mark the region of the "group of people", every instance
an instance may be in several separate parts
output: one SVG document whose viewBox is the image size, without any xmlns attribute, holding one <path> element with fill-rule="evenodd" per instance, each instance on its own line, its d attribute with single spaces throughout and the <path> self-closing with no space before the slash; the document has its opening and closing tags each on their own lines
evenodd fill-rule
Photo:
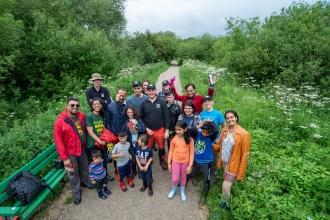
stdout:
<svg viewBox="0 0 330 220">
<path fill-rule="evenodd" d="M 173 198 L 179 186 L 181 201 L 186 201 L 185 186 L 190 179 L 195 187 L 199 184 L 195 177 L 199 171 L 203 174 L 204 189 L 199 202 L 201 206 L 205 205 L 209 189 L 218 179 L 218 169 L 222 167 L 223 175 L 222 193 L 223 199 L 221 207 L 227 210 L 231 186 L 235 180 L 240 181 L 244 179 L 250 147 L 250 135 L 238 124 L 239 118 L 236 112 L 232 110 L 227 111 L 223 116 L 221 112 L 213 109 L 214 102 L 213 98 L 214 88 L 209 83 L 208 94 L 204 96 L 196 94 L 194 84 L 188 83 L 185 87 L 186 95 L 179 95 L 173 85 L 169 86 L 169 80 L 162 81 L 162 90 L 157 94 L 156 86 L 147 80 L 132 82 L 133 94 L 126 99 L 127 92 L 125 88 L 118 88 L 115 100 L 112 100 L 108 89 L 100 85 L 103 80 L 100 74 L 94 73 L 90 80 L 94 85 L 86 91 L 86 99 L 92 111 L 86 115 L 79 111 L 79 101 L 75 98 L 68 98 L 66 109 L 58 117 L 54 126 L 54 139 L 59 156 L 63 161 L 68 174 L 71 187 L 74 197 L 74 204 L 78 204 L 82 201 L 80 187 L 96 188 L 99 198 L 106 199 L 111 193 L 107 187 L 108 181 L 114 180 L 107 168 L 107 163 L 113 162 L 119 181 L 119 185 L 123 193 L 127 191 L 124 181 L 125 176 L 127 179 L 127 183 L 132 189 L 135 185 L 132 180 L 138 175 L 143 182 L 141 192 L 148 190 L 149 197 L 153 195 L 152 183 L 153 145 L 157 143 L 159 161 L 163 170 L 169 170 L 172 174 L 172 188 L 168 195 L 169 199 Z M 166 142 L 168 149 L 168 156 L 166 157 Z M 179 102 L 183 102 L 180 108 Z"/>
</svg>

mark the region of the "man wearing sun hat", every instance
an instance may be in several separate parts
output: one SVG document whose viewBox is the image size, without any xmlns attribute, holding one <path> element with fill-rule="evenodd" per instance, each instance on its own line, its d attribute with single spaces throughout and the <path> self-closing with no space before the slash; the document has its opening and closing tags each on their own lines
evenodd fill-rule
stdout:
<svg viewBox="0 0 330 220">
<path fill-rule="evenodd" d="M 103 108 L 105 112 L 109 103 L 110 104 L 112 101 L 110 94 L 108 89 L 104 87 L 101 87 L 100 83 L 104 80 L 99 73 L 94 73 L 91 78 L 90 80 L 93 84 L 93 86 L 86 91 L 86 96 L 87 102 L 92 110 L 92 100 L 95 96 L 96 97 L 100 98 L 103 102 L 102 108 Z"/>
</svg>

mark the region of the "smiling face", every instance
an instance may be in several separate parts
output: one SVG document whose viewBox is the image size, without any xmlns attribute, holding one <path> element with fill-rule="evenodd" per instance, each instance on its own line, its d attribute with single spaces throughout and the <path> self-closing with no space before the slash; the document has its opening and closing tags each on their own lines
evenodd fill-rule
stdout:
<svg viewBox="0 0 330 220">
<path fill-rule="evenodd" d="M 78 111 L 79 111 L 79 106 L 80 108 L 79 102 L 74 100 L 70 100 L 68 103 L 66 108 L 68 112 L 68 115 L 71 117 L 75 117 Z"/>
<path fill-rule="evenodd" d="M 195 90 L 192 86 L 188 86 L 186 89 L 186 93 L 189 98 L 191 98 L 195 96 Z"/>
<path fill-rule="evenodd" d="M 157 94 L 157 90 L 153 89 L 148 89 L 147 91 L 148 97 L 149 99 L 153 99 L 156 98 Z"/>
<path fill-rule="evenodd" d="M 94 100 L 92 104 L 93 111 L 95 112 L 99 112 L 102 107 L 102 105 L 100 101 L 101 100 Z"/>
<path fill-rule="evenodd" d="M 142 87 L 140 86 L 135 86 L 134 88 L 133 86 L 134 95 L 139 97 L 142 92 Z"/>
<path fill-rule="evenodd" d="M 126 91 L 122 90 L 118 90 L 117 94 L 118 98 L 118 101 L 122 103 L 124 103 L 124 102 L 126 98 Z"/>
<path fill-rule="evenodd" d="M 175 126 L 175 130 L 176 134 L 180 137 L 183 137 L 184 134 L 187 129 L 188 128 L 184 129 L 179 126 Z"/>
<path fill-rule="evenodd" d="M 185 106 L 184 108 L 184 112 L 187 117 L 188 115 L 188 117 L 193 115 L 193 108 L 190 106 Z"/>
<path fill-rule="evenodd" d="M 132 109 L 131 108 L 127 108 L 126 112 L 127 116 L 129 119 L 133 119 L 134 113 Z"/>
<path fill-rule="evenodd" d="M 203 103 L 206 109 L 212 109 L 214 103 L 213 100 L 205 100 Z"/>
<path fill-rule="evenodd" d="M 143 82 L 142 86 L 144 91 L 146 92 L 147 90 L 147 86 L 150 84 L 147 82 Z"/>
<path fill-rule="evenodd" d="M 235 115 L 233 113 L 229 112 L 225 115 L 226 122 L 227 122 L 229 126 L 233 126 L 237 124 L 237 119 L 239 118 L 235 117 Z"/>
</svg>

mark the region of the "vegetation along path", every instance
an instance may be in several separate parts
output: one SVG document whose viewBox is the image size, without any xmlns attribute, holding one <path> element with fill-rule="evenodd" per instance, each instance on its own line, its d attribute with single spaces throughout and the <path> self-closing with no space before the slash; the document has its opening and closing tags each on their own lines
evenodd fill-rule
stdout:
<svg viewBox="0 0 330 220">
<path fill-rule="evenodd" d="M 63 204 L 66 198 L 71 195 L 68 191 L 62 195 L 60 201 L 55 201 L 55 205 L 50 207 L 48 211 L 49 216 L 44 219 L 68 219 L 72 220 L 77 219 L 136 219 L 179 219 L 206 219 L 206 212 L 205 208 L 200 207 L 198 203 L 200 196 L 199 190 L 189 183 L 186 190 L 187 198 L 187 202 L 182 202 L 180 197 L 179 188 L 173 199 L 169 200 L 167 196 L 171 188 L 171 172 L 162 170 L 159 164 L 158 151 L 154 151 L 153 175 L 154 181 L 153 187 L 154 191 L 154 195 L 149 198 L 147 190 L 142 193 L 138 190 L 142 187 L 142 181 L 137 177 L 133 180 L 135 188 L 128 187 L 127 192 L 122 192 L 119 187 L 119 183 L 117 179 L 112 182 L 109 181 L 109 188 L 112 193 L 110 197 L 106 200 L 99 199 L 95 190 L 90 190 L 86 188 L 82 188 L 82 202 L 78 205 L 71 204 L 67 205 Z M 179 76 L 179 67 L 174 60 L 169 69 L 160 75 L 156 83 L 156 89 L 160 92 L 162 80 L 173 78 L 174 75 L 176 78 L 175 84 L 177 91 L 181 91 L 181 86 Z M 114 171 L 113 164 L 108 164 L 112 175 Z"/>
</svg>

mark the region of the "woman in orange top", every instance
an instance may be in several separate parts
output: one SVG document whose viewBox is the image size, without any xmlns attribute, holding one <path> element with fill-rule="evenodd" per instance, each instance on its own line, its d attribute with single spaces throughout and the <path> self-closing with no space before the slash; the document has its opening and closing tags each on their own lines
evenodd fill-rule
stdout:
<svg viewBox="0 0 330 220">
<path fill-rule="evenodd" d="M 172 174 L 172 189 L 168 195 L 168 199 L 172 199 L 176 191 L 178 183 L 180 176 L 180 191 L 181 199 L 184 203 L 186 200 L 185 189 L 186 179 L 186 175 L 191 173 L 194 159 L 194 141 L 190 136 L 188 132 L 188 127 L 185 121 L 181 120 L 176 123 L 175 129 L 175 135 L 170 142 L 170 151 L 168 157 L 168 169 Z"/>
<path fill-rule="evenodd" d="M 236 178 L 237 181 L 242 181 L 246 170 L 250 148 L 250 134 L 239 125 L 238 126 L 239 117 L 235 111 L 229 110 L 224 115 L 229 127 L 225 128 L 222 130 L 220 138 L 218 139 L 218 143 L 213 146 L 213 150 L 220 152 L 218 159 L 218 167 L 222 166 L 224 181 L 222 187 L 222 192 L 223 200 L 221 205 L 223 209 L 228 209 L 226 201 L 228 201 L 230 197 L 230 193 L 231 187 Z"/>
</svg>

